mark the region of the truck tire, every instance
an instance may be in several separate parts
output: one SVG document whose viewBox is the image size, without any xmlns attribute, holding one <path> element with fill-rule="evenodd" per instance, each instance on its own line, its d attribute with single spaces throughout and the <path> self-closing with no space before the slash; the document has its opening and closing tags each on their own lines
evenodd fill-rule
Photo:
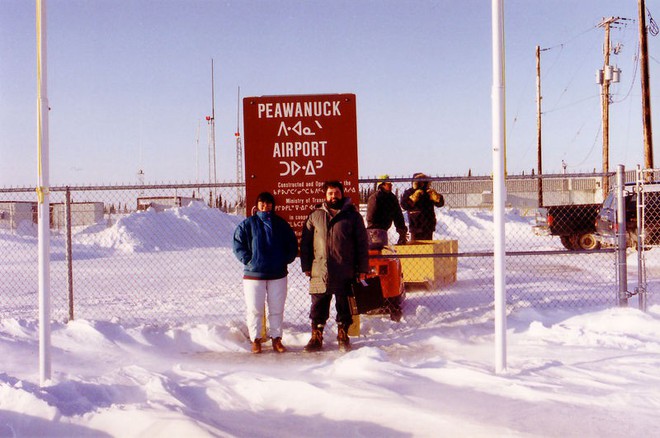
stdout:
<svg viewBox="0 0 660 438">
<path fill-rule="evenodd" d="M 578 235 L 576 241 L 578 249 L 587 250 L 589 251 L 599 249 L 600 247 L 600 242 L 595 238 L 594 234 L 590 233 L 585 233 Z"/>
<path fill-rule="evenodd" d="M 563 235 L 559 237 L 562 244 L 566 249 L 570 250 L 574 250 L 576 249 L 575 240 L 574 236 Z"/>
</svg>

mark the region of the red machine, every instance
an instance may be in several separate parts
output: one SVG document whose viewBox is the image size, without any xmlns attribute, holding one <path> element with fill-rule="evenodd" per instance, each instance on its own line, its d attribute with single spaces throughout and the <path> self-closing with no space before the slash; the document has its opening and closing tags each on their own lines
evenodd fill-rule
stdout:
<svg viewBox="0 0 660 438">
<path fill-rule="evenodd" d="M 383 296 L 386 305 L 378 313 L 389 313 L 392 320 L 397 321 L 401 319 L 402 313 L 401 306 L 405 298 L 405 293 L 401 263 L 398 258 L 388 257 L 382 256 L 382 249 L 387 243 L 387 234 L 385 230 L 369 229 L 369 258 L 370 275 L 380 277 Z"/>
</svg>

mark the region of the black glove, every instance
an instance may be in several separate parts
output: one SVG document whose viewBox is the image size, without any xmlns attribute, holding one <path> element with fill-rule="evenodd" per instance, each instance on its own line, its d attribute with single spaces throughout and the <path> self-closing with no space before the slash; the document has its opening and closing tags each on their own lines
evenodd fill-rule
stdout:
<svg viewBox="0 0 660 438">
<path fill-rule="evenodd" d="M 399 231 L 398 230 L 399 236 L 399 238 L 397 242 L 398 245 L 403 245 L 407 243 L 407 232 L 403 230 Z"/>
</svg>

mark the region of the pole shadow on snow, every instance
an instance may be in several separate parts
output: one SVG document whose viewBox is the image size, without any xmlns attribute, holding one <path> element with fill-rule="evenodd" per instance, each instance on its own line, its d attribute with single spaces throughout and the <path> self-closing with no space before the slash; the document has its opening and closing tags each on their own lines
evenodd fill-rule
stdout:
<svg viewBox="0 0 660 438">
<path fill-rule="evenodd" d="M 93 437 L 98 438 L 111 437 L 111 435 L 100 430 L 94 429 L 84 426 L 53 421 L 38 417 L 6 410 L 0 410 L 0 437 L 35 437 L 39 436 L 58 437 Z"/>
</svg>

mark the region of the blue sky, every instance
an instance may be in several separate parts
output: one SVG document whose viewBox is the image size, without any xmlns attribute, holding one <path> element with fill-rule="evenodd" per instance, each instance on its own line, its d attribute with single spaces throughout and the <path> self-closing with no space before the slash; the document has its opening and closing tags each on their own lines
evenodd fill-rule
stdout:
<svg viewBox="0 0 660 438">
<path fill-rule="evenodd" d="M 211 58 L 215 61 L 216 141 L 219 182 L 236 180 L 237 91 L 240 85 L 241 97 L 288 94 L 356 93 L 360 176 L 407 176 L 419 171 L 437 175 L 491 174 L 492 162 L 491 131 L 491 2 L 485 0 L 443 1 L 348 1 L 48 0 L 48 94 L 50 106 L 50 180 L 52 185 L 138 183 L 137 171 L 143 168 L 146 183 L 208 181 L 206 116 L 211 112 Z M 604 31 L 596 26 L 604 17 L 615 16 L 632 19 L 612 33 L 612 44 L 622 43 L 622 50 L 610 60 L 622 69 L 622 81 L 611 88 L 613 103 L 610 114 L 610 169 L 621 163 L 630 168 L 643 161 L 640 83 L 635 63 L 637 52 L 637 0 L 611 0 L 549 1 L 505 0 L 507 135 L 507 169 L 510 174 L 529 173 L 536 165 L 535 45 L 550 49 L 542 52 L 543 136 L 543 172 L 561 172 L 563 159 L 569 172 L 600 170 L 602 145 L 599 88 L 594 77 L 603 62 Z M 0 187 L 37 184 L 35 2 L 27 0 L 0 0 Z M 658 65 L 658 37 L 649 36 L 652 105 L 657 115 L 660 84 L 654 75 Z M 647 1 L 651 16 L 660 18 L 660 7 Z M 657 116 L 653 115 L 654 126 L 660 129 Z"/>
</svg>

